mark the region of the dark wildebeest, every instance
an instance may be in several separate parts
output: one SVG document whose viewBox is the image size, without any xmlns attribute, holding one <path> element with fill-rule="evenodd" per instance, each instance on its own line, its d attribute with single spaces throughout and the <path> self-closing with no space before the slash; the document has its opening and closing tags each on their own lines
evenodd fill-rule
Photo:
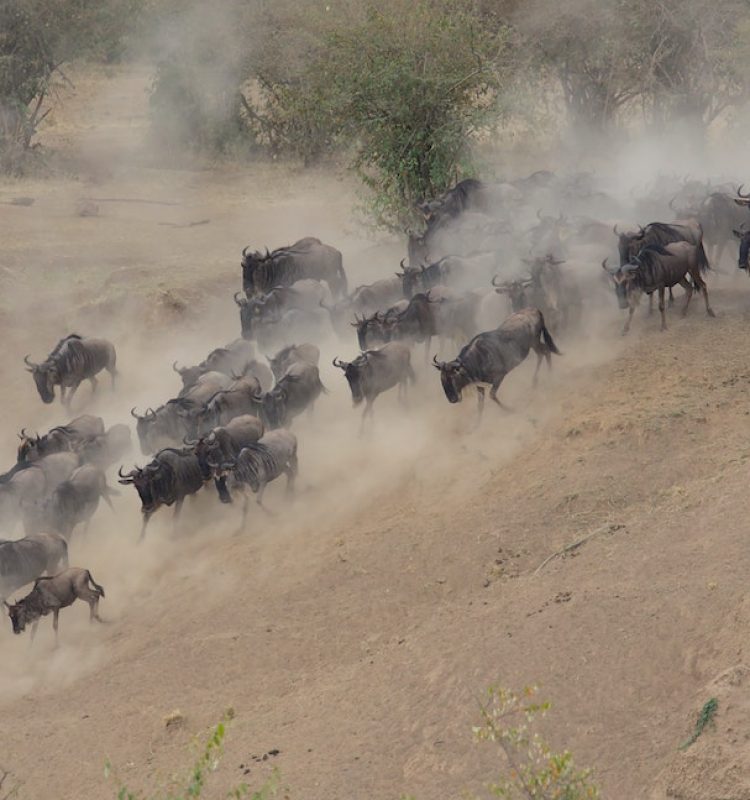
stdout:
<svg viewBox="0 0 750 800">
<path fill-rule="evenodd" d="M 68 550 L 67 543 L 61 535 L 56 533 L 41 533 L 26 536 L 17 541 L 0 540 L 0 600 L 3 600 L 22 587 L 46 573 L 53 573 L 62 567 L 68 567 Z"/>
<path fill-rule="evenodd" d="M 287 474 L 287 493 L 292 493 L 298 469 L 297 448 L 297 439 L 289 430 L 277 429 L 267 433 L 257 442 L 242 449 L 236 459 L 220 464 L 213 465 L 217 486 L 222 502 L 232 502 L 226 483 L 227 476 L 232 475 L 231 487 L 242 491 L 248 488 L 257 495 L 257 503 L 262 506 L 262 500 L 266 485 L 283 474 Z M 243 509 L 242 525 L 244 529 L 249 503 L 249 495 L 245 491 L 245 501 Z"/>
<path fill-rule="evenodd" d="M 336 303 L 332 304 L 321 302 L 321 306 L 329 312 L 332 326 L 339 335 L 344 336 L 352 316 L 361 314 L 366 316 L 373 313 L 380 308 L 389 306 L 403 297 L 403 279 L 397 272 L 394 277 L 378 280 L 371 284 L 357 287 L 352 294 Z"/>
<path fill-rule="evenodd" d="M 433 200 L 420 203 L 417 207 L 424 217 L 428 225 L 434 224 L 439 220 L 447 218 L 455 219 L 468 210 L 485 210 L 487 205 L 487 188 L 481 181 L 473 178 L 469 178 L 461 181 L 452 188 Z"/>
<path fill-rule="evenodd" d="M 425 342 L 425 361 L 427 357 L 432 337 L 437 335 L 435 306 L 428 292 L 414 295 L 403 310 L 395 314 L 381 318 L 381 329 L 383 338 L 386 342 L 393 341 Z"/>
<path fill-rule="evenodd" d="M 84 338 L 72 333 L 60 341 L 44 362 L 37 364 L 30 361 L 28 354 L 24 359 L 28 369 L 32 373 L 39 395 L 45 404 L 53 403 L 55 386 L 60 386 L 60 398 L 62 403 L 69 407 L 73 396 L 82 381 L 88 379 L 91 383 L 93 393 L 97 387 L 96 375 L 103 370 L 109 371 L 114 389 L 116 374 L 116 355 L 114 346 L 104 339 Z M 66 398 L 66 389 L 70 390 Z"/>
<path fill-rule="evenodd" d="M 311 414 L 314 405 L 320 394 L 326 391 L 320 379 L 318 368 L 303 361 L 293 363 L 271 391 L 256 395 L 256 408 L 267 429 L 275 429 L 288 426 L 294 418 L 306 410 Z"/>
<path fill-rule="evenodd" d="M 703 202 L 695 215 L 703 230 L 705 240 L 711 251 L 711 261 L 718 269 L 726 245 L 731 243 L 734 229 L 750 221 L 747 208 L 740 207 L 732 194 L 714 190 Z"/>
<path fill-rule="evenodd" d="M 620 309 L 630 309 L 623 331 L 623 335 L 629 331 L 633 314 L 642 294 L 651 294 L 658 290 L 659 306 L 662 321 L 661 330 L 667 330 L 664 303 L 665 288 L 679 284 L 686 290 L 686 298 L 682 313 L 683 317 L 687 312 L 694 288 L 698 289 L 703 293 L 707 314 L 711 317 L 715 316 L 710 306 L 706 284 L 701 274 L 702 259 L 697 247 L 683 241 L 668 244 L 664 246 L 650 245 L 642 249 L 630 263 L 613 270 L 607 269 L 606 258 L 602 263 L 602 267 L 611 275 Z M 693 279 L 691 284 L 687 279 L 688 274 Z"/>
<path fill-rule="evenodd" d="M 436 286 L 430 290 L 429 295 L 430 301 L 434 304 L 432 307 L 437 334 L 443 340 L 447 339 L 456 342 L 466 341 L 478 332 L 477 325 L 477 319 L 483 299 L 481 292 L 473 291 L 460 293 L 448 287 L 442 286 Z"/>
<path fill-rule="evenodd" d="M 19 435 L 21 442 L 18 449 L 17 458 L 17 463 L 32 462 L 46 455 L 61 452 L 78 452 L 85 443 L 103 434 L 105 430 L 103 421 L 100 417 L 91 415 L 83 415 L 74 419 L 66 425 L 52 428 L 48 433 L 41 436 L 28 436 L 24 428 Z"/>
<path fill-rule="evenodd" d="M 76 469 L 67 480 L 59 484 L 51 495 L 42 502 L 33 505 L 26 509 L 24 526 L 27 533 L 46 531 L 55 531 L 69 539 L 75 527 L 82 522 L 87 530 L 101 498 L 114 511 L 110 496 L 120 494 L 107 485 L 105 474 L 102 470 L 91 465 L 85 465 Z"/>
<path fill-rule="evenodd" d="M 152 515 L 162 506 L 175 505 L 174 522 L 178 519 L 185 497 L 197 493 L 211 476 L 201 469 L 198 458 L 192 449 L 165 448 L 157 453 L 151 462 L 142 468 L 136 467 L 127 474 L 123 474 L 122 469 L 118 470 L 119 482 L 124 485 L 133 484 L 138 492 L 142 506 L 143 522 L 139 540 L 144 538 L 147 525 Z"/>
<path fill-rule="evenodd" d="M 243 250 L 242 267 L 243 290 L 248 298 L 258 294 L 265 293 L 278 286 L 290 286 L 299 280 L 310 278 L 326 282 L 335 296 L 344 296 L 347 291 L 347 280 L 342 264 L 342 254 L 337 250 L 313 237 L 306 237 L 287 247 L 280 248 L 264 255 L 257 251 L 251 253 L 248 246 Z"/>
<path fill-rule="evenodd" d="M 253 362 L 255 355 L 254 344 L 240 337 L 224 347 L 214 349 L 200 364 L 190 367 L 178 367 L 177 362 L 173 362 L 173 368 L 181 377 L 183 384 L 183 391 L 189 390 L 195 384 L 202 375 L 211 372 L 218 372 L 230 377 L 234 375 L 244 375 Z"/>
<path fill-rule="evenodd" d="M 261 391 L 259 380 L 249 376 L 235 381 L 229 388 L 216 393 L 206 403 L 201 406 L 185 409 L 179 412 L 185 419 L 191 435 L 203 435 L 215 427 L 227 424 L 235 417 L 252 413 L 257 407 L 255 398 Z"/>
<path fill-rule="evenodd" d="M 428 266 L 414 267 L 407 267 L 401 262 L 402 272 L 396 274 L 402 281 L 402 291 L 404 298 L 411 299 L 416 292 L 425 292 L 438 285 L 448 285 L 467 270 L 462 258 L 455 256 L 446 256 Z"/>
<path fill-rule="evenodd" d="M 385 328 L 386 323 L 406 309 L 409 305 L 410 300 L 402 299 L 384 312 L 376 312 L 369 316 L 359 317 L 355 314 L 355 320 L 350 324 L 356 329 L 359 346 L 362 351 L 369 349 L 376 345 L 387 343 Z"/>
<path fill-rule="evenodd" d="M 415 382 L 415 375 L 411 365 L 411 354 L 408 346 L 400 342 L 391 342 L 378 349 L 365 351 L 349 363 L 333 358 L 333 366 L 342 369 L 350 388 L 354 408 L 365 401 L 360 430 L 364 429 L 366 416 L 373 414 L 373 405 L 376 398 L 382 393 L 398 385 L 399 397 L 405 400 L 408 381 Z"/>
<path fill-rule="evenodd" d="M 242 336 L 245 340 L 257 337 L 259 329 L 278 322 L 288 311 L 315 311 L 332 299 L 328 287 L 314 279 L 302 279 L 289 286 L 275 286 L 265 293 L 245 298 L 241 297 L 239 293 L 235 293 L 234 298 L 240 310 Z"/>
<path fill-rule="evenodd" d="M 317 367 L 319 363 L 320 351 L 316 345 L 304 343 L 300 345 L 290 345 L 283 348 L 277 352 L 275 356 L 266 356 L 273 374 L 276 381 L 280 380 L 292 364 L 299 362 L 303 362 L 311 365 Z"/>
<path fill-rule="evenodd" d="M 455 360 L 448 362 L 441 362 L 434 357 L 434 365 L 440 371 L 442 385 L 447 398 L 452 403 L 461 402 L 463 389 L 471 385 L 477 385 L 479 419 L 483 413 L 485 386 L 490 386 L 489 397 L 502 408 L 506 408 L 497 397 L 497 391 L 503 380 L 510 371 L 524 361 L 532 348 L 538 357 L 534 378 L 535 385 L 543 357 L 551 369 L 551 354 L 561 355 L 545 325 L 542 313 L 538 309 L 528 308 L 512 314 L 495 330 L 478 334 L 462 349 Z"/>
<path fill-rule="evenodd" d="M 40 618 L 52 613 L 56 645 L 58 640 L 58 619 L 60 610 L 71 605 L 78 598 L 90 605 L 90 621 L 96 620 L 102 622 L 98 612 L 99 599 L 105 597 L 104 588 L 95 582 L 89 570 L 72 567 L 50 577 L 41 577 L 37 579 L 31 592 L 12 606 L 5 602 L 11 620 L 14 634 L 21 634 L 28 624 L 32 624 L 31 639 L 35 636 Z"/>
</svg>

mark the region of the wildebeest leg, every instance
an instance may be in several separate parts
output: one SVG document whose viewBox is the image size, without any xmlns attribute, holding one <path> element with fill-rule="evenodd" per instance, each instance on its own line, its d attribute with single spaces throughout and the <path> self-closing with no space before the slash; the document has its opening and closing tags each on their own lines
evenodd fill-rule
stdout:
<svg viewBox="0 0 750 800">
<path fill-rule="evenodd" d="M 184 499 L 185 498 L 179 498 L 175 503 L 175 511 L 173 517 L 173 526 L 175 530 L 179 519 Z"/>
<path fill-rule="evenodd" d="M 362 414 L 359 435 L 362 436 L 365 430 L 366 418 L 369 416 L 373 416 L 373 400 L 369 398 L 366 401 L 365 407 Z"/>
<path fill-rule="evenodd" d="M 513 410 L 504 404 L 498 399 L 497 394 L 499 387 L 502 382 L 503 378 L 500 378 L 496 383 L 492 385 L 489 395 L 491 400 L 494 402 L 502 409 L 509 412 Z"/>
<path fill-rule="evenodd" d="M 701 287 L 701 291 L 703 295 L 706 308 L 707 315 L 710 317 L 715 317 L 715 314 L 710 306 L 707 289 L 706 281 L 702 281 L 700 285 Z"/>
<path fill-rule="evenodd" d="M 247 515 L 249 506 L 249 502 L 250 498 L 248 493 L 246 491 L 243 506 L 242 519 L 240 529 L 242 532 L 245 528 Z"/>
<path fill-rule="evenodd" d="M 295 468 L 290 464 L 285 471 L 287 478 L 286 495 L 293 495 L 295 482 L 296 472 Z"/>
<path fill-rule="evenodd" d="M 60 399 L 62 404 L 65 405 L 65 396 L 66 390 L 64 386 L 60 385 Z"/>
<path fill-rule="evenodd" d="M 692 284 L 688 282 L 686 278 L 683 278 L 680 283 L 686 291 L 686 297 L 684 305 L 681 312 L 681 316 L 685 316 L 687 313 L 691 298 L 692 298 L 693 288 Z"/>
<path fill-rule="evenodd" d="M 33 642 L 39 625 L 39 619 L 38 619 L 33 622 L 31 629 L 30 638 L 30 646 Z"/>
<path fill-rule="evenodd" d="M 146 531 L 147 526 L 151 516 L 151 513 L 143 513 L 143 521 L 141 530 L 139 538 L 139 542 L 143 541 L 145 537 Z"/>
<path fill-rule="evenodd" d="M 632 319 L 635 309 L 635 305 L 632 301 L 629 305 L 628 316 L 622 331 L 622 335 L 626 335 L 629 331 Z M 650 302 L 653 298 L 653 295 L 650 296 Z"/>
<path fill-rule="evenodd" d="M 669 298 L 668 301 L 668 306 L 671 307 L 674 305 L 674 299 L 672 287 L 668 287 L 668 294 Z"/>
<path fill-rule="evenodd" d="M 55 608 L 53 611 L 53 628 L 55 636 L 55 647 L 59 645 L 58 632 L 59 608 Z"/>
<path fill-rule="evenodd" d="M 663 331 L 667 329 L 665 311 L 665 305 L 664 301 L 665 287 L 661 285 L 658 290 L 659 296 L 659 309 L 661 317 L 661 330 Z"/>
<path fill-rule="evenodd" d="M 96 393 L 98 385 L 98 382 L 95 376 L 91 376 L 89 379 L 92 389 L 92 395 Z"/>
<path fill-rule="evenodd" d="M 648 316 L 651 316 L 653 313 L 653 306 L 654 298 L 653 293 L 649 295 L 649 299 Z M 624 333 L 626 332 L 628 331 L 624 331 Z"/>
<path fill-rule="evenodd" d="M 66 398 L 63 402 L 66 407 L 70 408 L 73 396 L 74 396 L 80 384 L 77 383 L 70 387 Z"/>
<path fill-rule="evenodd" d="M 111 387 L 113 391 L 115 389 L 116 381 L 116 377 L 117 373 L 114 366 L 106 368 L 110 374 L 111 378 Z"/>
<path fill-rule="evenodd" d="M 99 622 L 104 622 L 101 618 L 98 613 L 98 609 L 99 597 L 97 596 L 89 600 L 90 614 L 90 624 L 95 619 Z"/>
<path fill-rule="evenodd" d="M 478 402 L 478 412 L 477 425 L 481 419 L 483 413 L 485 398 L 485 388 L 482 386 L 477 386 Z"/>
</svg>

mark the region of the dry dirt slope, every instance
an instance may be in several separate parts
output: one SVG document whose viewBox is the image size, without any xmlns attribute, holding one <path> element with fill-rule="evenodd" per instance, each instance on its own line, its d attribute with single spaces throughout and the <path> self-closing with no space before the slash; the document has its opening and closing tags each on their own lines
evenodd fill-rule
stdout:
<svg viewBox="0 0 750 800">
<path fill-rule="evenodd" d="M 396 797 L 407 789 L 420 797 L 455 796 L 489 777 L 490 759 L 470 743 L 475 693 L 496 679 L 514 685 L 537 680 L 556 705 L 548 726 L 553 742 L 570 747 L 581 762 L 594 765 L 608 798 L 645 798 L 657 783 L 664 787 L 652 797 L 738 799 L 748 796 L 743 708 L 748 655 L 746 480 L 747 476 L 750 372 L 742 344 L 748 316 L 728 293 L 715 293 L 720 319 L 708 322 L 701 314 L 630 343 L 614 364 L 561 377 L 550 385 L 548 402 L 557 409 L 537 434 L 523 433 L 524 448 L 496 458 L 515 428 L 513 418 L 490 418 L 479 434 L 459 436 L 455 431 L 410 459 L 398 459 L 377 494 L 329 514 L 316 505 L 293 523 L 264 524 L 253 536 L 203 535 L 170 541 L 160 554 L 179 553 L 179 560 L 125 607 L 112 600 L 118 619 L 105 630 L 74 629 L 78 655 L 93 637 L 102 641 L 95 665 L 64 688 L 38 688 L 3 705 L 4 759 L 26 781 L 29 798 L 54 785 L 59 797 L 106 797 L 101 777 L 103 757 L 108 754 L 134 784 L 167 773 L 183 760 L 188 740 L 231 704 L 238 713 L 224 768 L 228 777 L 239 778 L 250 756 L 278 747 L 277 763 L 293 798 Z M 719 692 L 719 724 L 686 753 L 676 753 L 703 701 Z M 550 552 L 609 522 L 618 529 L 592 539 L 578 554 L 534 571 Z M 163 716 L 176 706 L 187 716 L 183 728 L 165 730 Z M 249 777 L 260 780 L 268 767 L 254 765 Z M 465 412 L 445 406 L 443 419 Z M 3 636 L 3 651 L 21 645 Z"/>
</svg>

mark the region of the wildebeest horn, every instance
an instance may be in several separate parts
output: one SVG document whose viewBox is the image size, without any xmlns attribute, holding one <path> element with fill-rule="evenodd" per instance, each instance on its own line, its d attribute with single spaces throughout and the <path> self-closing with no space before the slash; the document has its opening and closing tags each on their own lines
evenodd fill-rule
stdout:
<svg viewBox="0 0 750 800">
<path fill-rule="evenodd" d="M 445 364 L 445 362 L 438 361 L 436 355 L 433 355 L 433 366 L 434 366 L 438 369 L 442 369 Z"/>
<path fill-rule="evenodd" d="M 155 411 L 151 408 L 149 407 L 146 411 L 146 416 L 153 417 L 157 416 L 156 415 Z"/>
<path fill-rule="evenodd" d="M 26 363 L 29 367 L 33 368 L 37 366 L 39 366 L 35 363 L 30 361 L 30 356 L 27 354 L 24 358 L 24 363 Z"/>
<path fill-rule="evenodd" d="M 499 276 L 498 275 L 494 275 L 491 281 L 491 285 L 495 287 L 499 286 L 503 285 L 496 282 L 496 281 Z"/>
<path fill-rule="evenodd" d="M 266 259 L 270 258 L 270 254 L 271 255 L 269 250 L 267 246 L 266 249 L 266 253 L 265 257 Z"/>
<path fill-rule="evenodd" d="M 334 357 L 332 362 L 333 366 L 345 370 L 348 365 L 346 362 L 344 362 L 336 357 Z"/>
<path fill-rule="evenodd" d="M 172 366 L 174 371 L 180 375 L 183 370 L 177 367 L 177 361 L 174 361 Z"/>
<path fill-rule="evenodd" d="M 243 258 L 245 258 L 247 255 L 247 250 L 249 249 L 250 245 L 248 245 L 243 248 L 242 253 Z"/>
<path fill-rule="evenodd" d="M 620 235 L 618 230 L 617 223 L 615 223 L 613 227 L 613 231 L 614 235 L 619 237 L 619 235 Z"/>
<path fill-rule="evenodd" d="M 400 266 L 403 271 L 405 268 L 405 263 L 406 259 L 404 258 L 402 258 L 400 262 Z"/>
<path fill-rule="evenodd" d="M 188 446 L 194 446 L 199 443 L 200 439 L 190 439 L 186 436 L 184 437 L 183 438 L 183 444 L 187 445 Z"/>
<path fill-rule="evenodd" d="M 746 199 L 750 199 L 750 193 L 742 195 L 742 188 L 744 187 L 744 183 L 739 186 L 739 187 L 737 191 L 738 196 L 741 198 Z"/>
<path fill-rule="evenodd" d="M 669 208 L 674 211 L 675 209 L 673 204 L 677 197 L 677 195 L 675 195 L 669 202 Z"/>
<path fill-rule="evenodd" d="M 541 221 L 542 221 L 541 209 L 537 209 L 536 214 L 538 220 Z"/>
<path fill-rule="evenodd" d="M 247 301 L 246 298 L 238 299 L 238 295 L 242 294 L 239 292 L 235 292 L 234 297 L 235 302 L 238 306 L 242 307 L 242 306 L 246 305 Z"/>
<path fill-rule="evenodd" d="M 5 599 L 3 599 L 3 604 L 9 611 L 11 608 L 11 606 L 9 605 Z"/>
<path fill-rule="evenodd" d="M 610 271 L 607 265 L 608 258 L 605 258 L 602 262 L 602 267 L 606 272 L 610 272 Z"/>
<path fill-rule="evenodd" d="M 257 402 L 262 402 L 263 398 L 263 393 L 261 392 L 257 392 L 252 394 L 252 399 L 256 401 Z"/>
<path fill-rule="evenodd" d="M 19 438 L 23 440 L 24 439 L 28 438 L 25 431 L 25 428 L 22 428 L 20 434 L 19 433 Z"/>
<path fill-rule="evenodd" d="M 136 419 L 141 419 L 142 417 L 135 412 L 135 408 L 137 407 L 133 407 L 130 412 L 132 417 L 133 417 Z"/>
</svg>

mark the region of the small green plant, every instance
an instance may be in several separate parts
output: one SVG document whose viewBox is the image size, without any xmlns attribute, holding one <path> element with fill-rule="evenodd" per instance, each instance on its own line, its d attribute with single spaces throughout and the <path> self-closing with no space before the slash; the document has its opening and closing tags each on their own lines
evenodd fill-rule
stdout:
<svg viewBox="0 0 750 800">
<path fill-rule="evenodd" d="M 488 699 L 480 704 L 483 724 L 473 729 L 478 741 L 492 742 L 498 745 L 505 761 L 499 780 L 487 786 L 491 795 L 508 800 L 523 798 L 527 800 L 597 800 L 600 791 L 590 779 L 591 770 L 577 770 L 570 752 L 554 753 L 533 728 L 536 718 L 544 716 L 550 707 L 549 703 L 536 701 L 537 687 L 526 687 L 520 694 L 504 688 L 493 686 L 488 691 Z"/>
<path fill-rule="evenodd" d="M 715 698 L 710 698 L 703 706 L 697 718 L 694 730 L 690 737 L 680 746 L 679 750 L 684 750 L 691 746 L 700 737 L 707 725 L 713 722 L 715 716 L 718 709 L 718 700 Z"/>
<path fill-rule="evenodd" d="M 132 790 L 120 779 L 109 760 L 105 764 L 105 777 L 114 781 L 117 787 L 117 800 L 185 800 L 202 797 L 209 775 L 217 770 L 223 753 L 223 743 L 229 724 L 235 715 L 231 709 L 224 714 L 221 720 L 211 731 L 199 756 L 189 771 L 179 782 L 180 789 L 172 790 L 158 789 L 147 794 Z M 252 800 L 269 800 L 276 795 L 279 781 L 278 771 L 274 770 L 272 777 L 261 789 L 250 794 L 250 787 L 244 783 L 239 784 L 228 792 L 227 797 L 236 799 L 248 797 Z"/>
</svg>

